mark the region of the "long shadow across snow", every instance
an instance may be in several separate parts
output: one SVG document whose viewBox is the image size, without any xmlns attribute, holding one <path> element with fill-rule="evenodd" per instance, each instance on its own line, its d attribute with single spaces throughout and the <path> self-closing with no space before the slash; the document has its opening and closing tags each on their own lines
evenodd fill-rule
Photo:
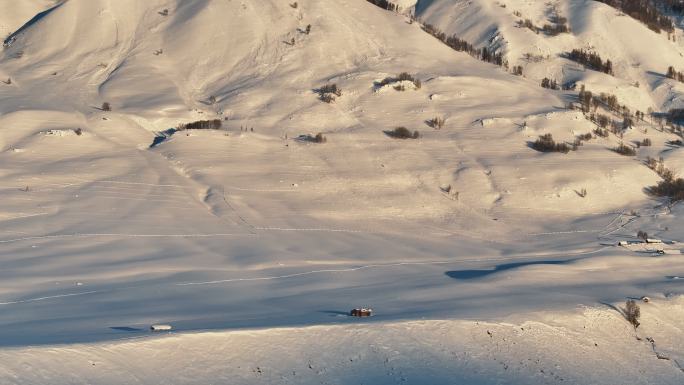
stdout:
<svg viewBox="0 0 684 385">
<path fill-rule="evenodd" d="M 464 270 L 448 271 L 444 273 L 451 278 L 461 280 L 467 280 L 485 277 L 489 275 L 526 266 L 535 265 L 563 265 L 578 260 L 576 259 L 570 259 L 566 260 L 533 261 L 512 263 L 497 265 L 494 269 Z"/>
</svg>

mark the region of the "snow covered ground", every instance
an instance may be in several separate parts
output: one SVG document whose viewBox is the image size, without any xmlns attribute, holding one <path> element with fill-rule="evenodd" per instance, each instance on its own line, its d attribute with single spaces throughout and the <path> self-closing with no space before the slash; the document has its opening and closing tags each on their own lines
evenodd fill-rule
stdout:
<svg viewBox="0 0 684 385">
<path fill-rule="evenodd" d="M 523 78 L 445 47 L 404 14 L 389 13 L 363 0 L 299 1 L 296 8 L 284 1 L 194 0 L 89 0 L 0 2 L 0 26 L 14 32 L 0 58 L 0 99 L 0 383 L 212 383 L 226 377 L 238 383 L 412 383 L 452 383 L 455 378 L 480 383 L 682 383 L 681 319 L 684 234 L 682 205 L 667 206 L 644 191 L 661 178 L 643 164 L 647 156 L 660 157 L 671 170 L 684 170 L 684 149 L 667 143 L 679 137 L 644 121 L 619 137 L 594 138 L 570 154 L 542 154 L 528 147 L 539 135 L 551 132 L 556 140 L 569 141 L 596 128 L 577 111 L 564 109 L 578 92 L 541 89 L 540 78 L 570 64 L 556 55 L 577 45 L 604 48 L 617 65 L 615 78 L 588 70 L 562 81 L 581 81 L 593 90 L 613 92 L 632 109 L 663 111 L 678 105 L 680 84 L 656 74 L 677 63 L 684 70 L 683 47 L 626 16 L 611 24 L 600 21 L 614 9 L 588 1 L 558 1 L 557 6 L 568 18 L 574 33 L 550 38 L 514 26 L 516 9 L 541 21 L 547 9 L 538 2 L 508 0 L 506 9 L 490 1 L 419 1 L 417 17 L 484 46 L 499 33 L 512 66 L 534 44 L 548 48 L 546 64 L 526 63 Z M 607 305 L 646 295 L 655 300 L 642 306 L 641 342 L 618 312 Z M 422 82 L 401 92 L 380 83 L 406 70 Z M 179 124 L 204 119 L 221 119 L 222 130 L 170 130 Z M 660 248 L 641 245 L 617 246 L 618 241 L 635 241 L 637 230 L 669 242 Z M 628 158 L 611 151 L 615 145 L 648 139 L 654 143 Z M 377 316 L 360 325 L 343 315 L 357 306 L 373 306 Z M 343 92 L 332 104 L 321 102 L 316 90 L 327 83 L 336 83 Z M 420 139 L 395 140 L 384 132 L 401 125 L 420 132 Z M 155 323 L 170 323 L 174 335 L 149 339 L 148 327 Z M 658 361 L 645 338 L 650 337 L 674 359 Z M 320 144 L 295 139 L 300 135 L 322 133 L 328 141 Z M 643 50 L 631 48 L 628 33 L 643 39 Z M 426 122 L 437 117 L 446 120 L 440 130 Z M 612 35 L 625 39 L 613 48 Z M 524 336 L 530 326 L 541 335 Z M 606 356 L 617 363 L 607 371 Z"/>
<path fill-rule="evenodd" d="M 492 322 L 442 320 L 320 326 L 242 331 L 183 334 L 167 334 L 154 339 L 147 338 L 95 344 L 8 349 L 0 352 L 0 377 L 6 382 L 64 384 L 132 384 L 165 383 L 199 384 L 214 383 L 249 384 L 407 384 L 557 384 L 561 383 L 580 384 L 681 384 L 684 335 L 680 326 L 684 302 L 682 296 L 669 299 L 660 298 L 643 305 L 643 322 L 637 333 L 616 311 L 606 308 L 586 308 L 568 313 L 519 314 L 516 319 Z M 131 331 L 140 335 L 144 331 Z"/>
</svg>

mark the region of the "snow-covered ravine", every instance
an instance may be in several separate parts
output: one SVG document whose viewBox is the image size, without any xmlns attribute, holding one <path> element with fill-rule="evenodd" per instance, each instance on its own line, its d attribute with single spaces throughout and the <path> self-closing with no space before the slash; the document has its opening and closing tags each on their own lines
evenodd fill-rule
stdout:
<svg viewBox="0 0 684 385">
<path fill-rule="evenodd" d="M 452 384 L 681 384 L 684 379 L 682 346 L 684 342 L 684 297 L 654 298 L 648 303 L 641 303 L 642 323 L 636 332 L 618 311 L 608 306 L 581 307 L 558 312 L 524 313 L 511 318 L 490 321 L 442 320 L 378 323 L 361 322 L 342 325 L 183 334 L 172 333 L 101 344 L 85 344 L 5 349 L 0 352 L 0 382 L 16 384 L 86 384 L 97 385 L 162 383 L 167 384 Z"/>
</svg>

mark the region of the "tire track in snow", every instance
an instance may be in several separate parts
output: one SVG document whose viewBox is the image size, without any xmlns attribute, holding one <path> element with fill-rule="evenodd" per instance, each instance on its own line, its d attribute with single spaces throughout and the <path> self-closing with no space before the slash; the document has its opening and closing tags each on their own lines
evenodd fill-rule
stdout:
<svg viewBox="0 0 684 385">
<path fill-rule="evenodd" d="M 73 238 L 104 237 L 140 238 L 205 238 L 243 236 L 254 236 L 254 234 L 242 233 L 228 233 L 206 234 L 133 234 L 111 233 L 84 233 L 80 234 L 59 234 L 53 235 L 33 236 L 4 240 L 0 240 L 0 244 L 4 244 L 32 240 L 56 239 Z"/>
<path fill-rule="evenodd" d="M 20 304 L 24 303 L 37 302 L 52 299 L 71 297 L 81 296 L 91 294 L 101 293 L 105 291 L 94 290 L 96 291 L 92 291 L 76 293 L 56 295 L 33 298 L 22 300 L 11 301 L 5 302 L 0 302 L 0 306 L 9 305 Z"/>
<path fill-rule="evenodd" d="M 291 228 L 269 227 L 254 227 L 255 230 L 264 231 L 270 231 L 293 232 L 322 232 L 345 233 L 357 233 L 370 234 L 373 232 L 361 230 L 345 229 L 317 228 Z"/>
</svg>

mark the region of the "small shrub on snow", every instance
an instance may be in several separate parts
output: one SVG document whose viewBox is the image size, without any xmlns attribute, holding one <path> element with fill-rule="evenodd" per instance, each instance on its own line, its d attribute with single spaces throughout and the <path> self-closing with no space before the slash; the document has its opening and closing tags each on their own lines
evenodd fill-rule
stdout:
<svg viewBox="0 0 684 385">
<path fill-rule="evenodd" d="M 559 90 L 560 88 L 556 80 L 547 78 L 542 79 L 541 86 L 541 87 L 554 90 Z"/>
<path fill-rule="evenodd" d="M 334 84 L 327 84 L 314 91 L 319 94 L 319 98 L 326 103 L 330 103 L 334 101 L 336 96 L 338 97 L 342 95 L 342 91 L 337 85 L 333 83 Z"/>
<path fill-rule="evenodd" d="M 650 187 L 648 190 L 649 194 L 659 197 L 665 197 L 670 198 L 671 202 L 684 201 L 684 179 L 671 177 L 670 179 L 666 179 L 660 182 L 655 186 Z"/>
<path fill-rule="evenodd" d="M 222 128 L 222 121 L 219 119 L 212 120 L 205 120 L 193 122 L 185 124 L 180 124 L 177 128 L 178 132 L 179 131 L 194 129 L 212 129 L 216 130 Z"/>
<path fill-rule="evenodd" d="M 634 300 L 630 299 L 626 301 L 625 309 L 624 307 L 624 313 L 625 317 L 636 329 L 640 324 L 639 320 L 640 316 L 640 309 Z"/>
<path fill-rule="evenodd" d="M 329 93 L 337 95 L 335 96 L 339 96 L 343 95 L 341 90 L 337 85 L 333 83 L 334 84 L 327 84 L 322 87 L 319 89 L 319 93 Z"/>
<path fill-rule="evenodd" d="M 321 95 L 320 96 L 320 100 L 326 103 L 332 103 L 334 100 L 335 102 L 335 97 L 331 94 L 323 94 Z"/>
<path fill-rule="evenodd" d="M 297 139 L 297 140 L 309 142 L 314 143 L 327 143 L 327 138 L 321 133 L 319 133 L 314 136 L 310 134 L 302 135 L 300 135 Z"/>
<path fill-rule="evenodd" d="M 109 102 L 104 102 L 101 107 L 101 110 L 104 111 L 111 111 L 111 106 Z"/>
<path fill-rule="evenodd" d="M 636 155 L 636 151 L 633 147 L 626 145 L 622 142 L 619 146 L 614 148 L 613 151 L 614 151 L 619 154 L 626 156 L 634 156 Z"/>
<path fill-rule="evenodd" d="M 512 69 L 512 73 L 517 76 L 522 76 L 523 74 L 523 67 L 520 65 L 516 66 L 515 65 Z"/>
<path fill-rule="evenodd" d="M 413 83 L 417 90 L 422 87 L 422 82 L 418 79 L 412 75 L 406 72 L 402 72 L 395 77 L 388 77 L 379 82 L 376 82 L 375 86 L 379 88 L 393 83 L 408 81 Z M 393 88 L 398 91 L 404 91 L 406 86 L 402 85 L 398 85 Z"/>
<path fill-rule="evenodd" d="M 445 119 L 441 117 L 436 117 L 427 121 L 427 124 L 431 127 L 436 129 L 440 129 L 444 126 L 445 122 Z"/>
<path fill-rule="evenodd" d="M 597 128 L 593 131 L 596 136 L 605 138 L 609 136 L 609 132 L 607 129 L 601 128 Z"/>
<path fill-rule="evenodd" d="M 419 138 L 420 135 L 418 131 L 414 131 L 413 133 L 405 127 L 398 127 L 391 131 L 385 131 L 386 135 L 396 139 L 415 139 Z"/>
<path fill-rule="evenodd" d="M 567 153 L 570 151 L 570 147 L 564 143 L 556 143 L 553 139 L 552 134 L 547 134 L 539 136 L 536 141 L 532 143 L 531 147 L 536 150 L 542 152 L 556 152 Z"/>
</svg>

